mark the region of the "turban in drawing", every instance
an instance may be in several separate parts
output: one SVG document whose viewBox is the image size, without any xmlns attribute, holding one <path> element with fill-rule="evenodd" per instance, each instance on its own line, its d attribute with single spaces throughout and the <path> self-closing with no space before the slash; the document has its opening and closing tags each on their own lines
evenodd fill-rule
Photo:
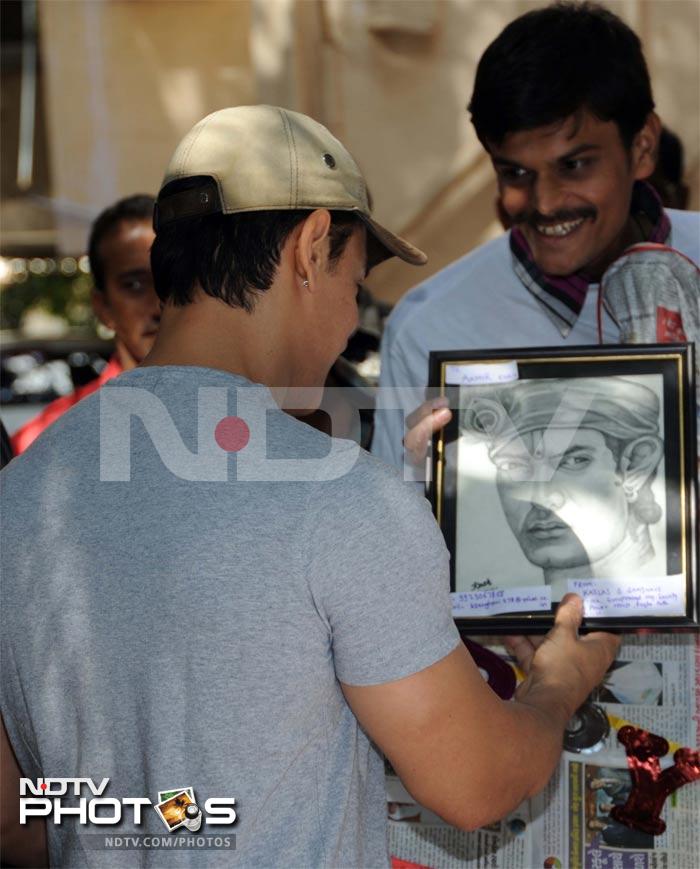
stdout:
<svg viewBox="0 0 700 869">
<path fill-rule="evenodd" d="M 659 400 L 655 392 L 636 381 L 611 376 L 592 378 L 541 379 L 519 382 L 487 391 L 480 388 L 468 402 L 461 414 L 461 429 L 463 433 L 470 432 L 487 441 L 492 456 L 513 439 L 529 432 L 550 429 L 592 429 L 625 442 L 646 435 L 659 436 Z"/>
</svg>

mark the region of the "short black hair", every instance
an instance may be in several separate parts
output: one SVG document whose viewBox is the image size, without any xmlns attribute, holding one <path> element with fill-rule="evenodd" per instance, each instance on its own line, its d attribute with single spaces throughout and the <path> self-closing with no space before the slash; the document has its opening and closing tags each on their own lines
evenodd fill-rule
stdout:
<svg viewBox="0 0 700 869">
<path fill-rule="evenodd" d="M 678 136 L 666 127 L 662 127 L 659 140 L 658 157 L 655 169 L 647 181 L 655 188 L 665 208 L 683 209 L 687 207 L 689 188 L 684 183 L 684 147 Z"/>
<path fill-rule="evenodd" d="M 661 175 L 670 182 L 676 185 L 683 183 L 684 173 L 684 149 L 680 138 L 672 131 L 666 127 L 662 127 L 659 140 L 659 149 L 657 165 L 657 169 Z"/>
<path fill-rule="evenodd" d="M 249 312 L 253 310 L 257 294 L 271 288 L 279 264 L 283 245 L 294 228 L 312 213 L 309 209 L 271 211 L 267 210 L 229 214 L 213 214 L 176 220 L 158 228 L 151 252 L 151 264 L 155 290 L 163 303 L 171 302 L 178 307 L 192 302 L 194 286 L 198 283 L 209 296 L 222 300 L 232 307 L 239 307 Z M 338 261 L 354 231 L 364 223 L 354 212 L 331 210 L 329 259 L 331 267 Z M 170 182 L 162 192 L 168 194 L 187 189 L 187 178 Z"/>
<path fill-rule="evenodd" d="M 501 144 L 508 133 L 550 125 L 586 110 L 602 121 L 615 121 L 624 146 L 628 149 L 654 107 L 649 75 L 639 38 L 624 22 L 610 11 L 595 3 L 556 2 L 552 5 L 526 13 L 510 23 L 485 51 L 478 64 L 472 97 L 468 107 L 477 135 L 486 148 L 491 144 Z"/>
<path fill-rule="evenodd" d="M 129 222 L 142 220 L 151 221 L 155 202 L 155 198 L 147 194 L 136 194 L 119 200 L 101 212 L 92 224 L 88 242 L 88 255 L 95 288 L 101 292 L 105 291 L 105 281 L 104 266 L 100 251 L 101 242 L 117 225 L 123 221 Z"/>
</svg>

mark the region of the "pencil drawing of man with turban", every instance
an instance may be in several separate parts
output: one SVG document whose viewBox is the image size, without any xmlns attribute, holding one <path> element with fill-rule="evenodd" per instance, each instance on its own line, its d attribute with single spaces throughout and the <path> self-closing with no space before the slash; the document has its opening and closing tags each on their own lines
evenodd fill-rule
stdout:
<svg viewBox="0 0 700 869">
<path fill-rule="evenodd" d="M 460 418 L 461 434 L 486 441 L 488 454 L 495 467 L 498 495 L 507 521 L 528 561 L 542 568 L 546 585 L 574 578 L 608 578 L 640 575 L 640 568 L 654 561 L 655 551 L 648 528 L 663 516 L 651 488 L 663 455 L 663 443 L 659 433 L 660 408 L 657 394 L 638 380 L 612 377 L 528 380 L 478 394 L 466 402 Z"/>
</svg>

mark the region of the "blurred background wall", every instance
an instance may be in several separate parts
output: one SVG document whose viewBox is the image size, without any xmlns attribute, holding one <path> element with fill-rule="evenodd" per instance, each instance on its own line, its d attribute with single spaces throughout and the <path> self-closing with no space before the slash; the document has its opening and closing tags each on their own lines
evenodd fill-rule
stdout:
<svg viewBox="0 0 700 869">
<path fill-rule="evenodd" d="M 430 263 L 420 273 L 402 264 L 388 262 L 373 273 L 368 284 L 377 298 L 392 303 L 414 283 L 501 230 L 494 217 L 495 186 L 490 165 L 472 131 L 465 109 L 479 55 L 509 20 L 538 4 L 523 0 L 141 0 L 3 0 L 2 9 L 2 215 L 0 251 L 5 258 L 82 254 L 90 221 L 107 203 L 133 192 L 156 192 L 167 160 L 181 135 L 204 114 L 228 105 L 265 101 L 305 112 L 327 125 L 352 151 L 369 179 L 378 218 L 429 251 Z M 700 2 L 696 0 L 604 0 L 643 38 L 660 116 L 683 141 L 692 208 L 700 207 Z"/>
</svg>

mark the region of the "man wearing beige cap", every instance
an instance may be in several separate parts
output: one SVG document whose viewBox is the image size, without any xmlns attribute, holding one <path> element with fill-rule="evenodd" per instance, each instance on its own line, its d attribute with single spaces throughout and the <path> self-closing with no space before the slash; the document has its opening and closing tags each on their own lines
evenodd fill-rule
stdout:
<svg viewBox="0 0 700 869">
<path fill-rule="evenodd" d="M 565 722 L 611 663 L 617 641 L 605 634 L 576 637 L 581 615 L 577 597 L 561 605 L 552 637 L 537 650 L 524 639 L 517 644 L 529 676 L 516 703 L 503 703 L 486 685 L 462 644 L 451 617 L 447 552 L 426 503 L 390 469 L 348 441 L 335 441 L 281 411 L 279 406 L 318 403 L 327 372 L 357 323 L 356 291 L 369 266 L 394 254 L 418 264 L 425 256 L 372 220 L 363 177 L 347 151 L 326 129 L 303 115 L 265 105 L 219 110 L 196 125 L 177 148 L 158 198 L 152 262 L 155 286 L 164 306 L 158 338 L 143 365 L 121 376 L 72 410 L 6 472 L 4 494 L 17 506 L 3 522 L 4 606 L 2 714 L 19 767 L 28 778 L 74 775 L 109 780 L 106 797 L 150 799 L 179 788 L 203 811 L 197 838 L 177 825 L 178 848 L 161 845 L 165 821 L 146 805 L 139 820 L 124 810 L 120 832 L 131 837 L 130 850 L 109 850 L 107 828 L 65 816 L 59 826 L 47 816 L 48 846 L 54 864 L 163 865 L 160 846 L 178 866 L 387 866 L 386 810 L 381 749 L 417 799 L 465 829 L 494 820 L 544 785 L 558 761 Z M 16 785 L 19 769 L 8 760 L 4 780 Z M 21 842 L 21 828 L 8 822 L 10 841 Z M 42 542 L 27 558 L 27 539 Z"/>
</svg>

